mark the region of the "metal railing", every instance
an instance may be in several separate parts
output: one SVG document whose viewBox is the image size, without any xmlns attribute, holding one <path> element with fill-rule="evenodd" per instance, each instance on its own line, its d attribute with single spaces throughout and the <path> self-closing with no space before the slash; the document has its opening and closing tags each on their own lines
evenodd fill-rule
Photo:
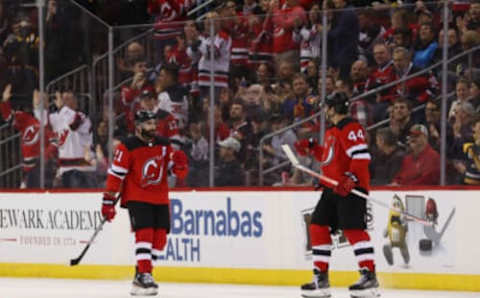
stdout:
<svg viewBox="0 0 480 298">
<path fill-rule="evenodd" d="M 290 129 L 293 129 L 305 123 L 320 117 L 323 111 L 320 111 L 306 118 L 296 122 L 284 128 L 268 134 L 261 138 L 258 148 L 260 152 L 259 157 L 259 185 L 263 187 L 264 175 L 287 166 L 290 163 L 285 162 L 266 169 L 263 168 L 264 156 L 263 150 L 261 149 L 266 140 L 270 139 L 277 135 L 281 134 Z M 438 67 L 442 66 L 442 62 L 438 62 L 426 68 L 395 81 L 378 87 L 358 95 L 352 98 L 351 101 L 356 101 L 368 97 L 381 91 L 385 90 L 402 83 L 403 82 L 424 74 L 429 72 Z M 480 45 L 448 58 L 447 63 L 450 63 L 463 57 L 468 55 L 470 64 L 471 66 L 471 55 L 475 52 L 480 50 Z M 388 118 L 365 128 L 370 131 L 387 124 L 390 122 L 390 118 Z M 418 111 L 424 108 L 424 105 L 420 105 L 412 109 L 412 113 Z M 446 96 L 450 97 L 456 93 L 452 92 Z M 441 97 L 440 95 L 437 99 Z"/>
<path fill-rule="evenodd" d="M 21 136 L 8 122 L 0 127 L 0 160 L 2 161 L 0 164 L 0 188 L 16 188 L 20 187 L 23 178 L 22 163 L 22 158 L 20 150 Z"/>
<path fill-rule="evenodd" d="M 108 78 L 109 74 L 109 67 L 108 60 L 109 54 L 108 52 L 95 58 L 92 64 L 92 87 L 91 91 L 92 97 L 103 102 L 103 100 L 106 95 L 109 88 L 109 82 Z M 124 42 L 113 49 L 112 53 L 115 61 L 120 58 L 124 58 L 127 47 L 133 42 L 137 42 L 141 44 L 145 51 L 145 61 L 154 61 L 155 54 L 154 41 L 152 37 L 153 35 L 154 29 L 152 28 Z M 119 76 L 114 76 L 114 84 L 116 84 L 123 79 Z"/>
</svg>

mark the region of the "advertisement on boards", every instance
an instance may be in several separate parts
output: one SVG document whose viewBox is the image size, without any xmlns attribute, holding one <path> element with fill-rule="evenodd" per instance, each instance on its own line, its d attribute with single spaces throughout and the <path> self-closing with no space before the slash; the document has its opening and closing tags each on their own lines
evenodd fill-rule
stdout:
<svg viewBox="0 0 480 298">
<path fill-rule="evenodd" d="M 384 191 L 371 194 L 377 200 L 389 203 L 390 209 L 368 201 L 366 221 L 368 230 L 375 247 L 377 267 L 379 271 L 432 272 L 446 272 L 455 266 L 456 240 L 456 207 L 453 200 L 444 192 L 400 192 Z M 355 262 L 351 255 L 351 248 L 342 231 L 333 231 L 332 236 L 333 255 L 340 255 L 340 261 L 333 259 L 333 269 L 344 270 L 355 268 Z M 311 215 L 315 205 L 298 211 L 301 220 L 303 229 L 304 257 L 309 260 L 311 256 L 310 237 L 308 227 Z M 426 224 L 414 220 L 407 215 L 412 215 L 426 220 Z"/>
</svg>

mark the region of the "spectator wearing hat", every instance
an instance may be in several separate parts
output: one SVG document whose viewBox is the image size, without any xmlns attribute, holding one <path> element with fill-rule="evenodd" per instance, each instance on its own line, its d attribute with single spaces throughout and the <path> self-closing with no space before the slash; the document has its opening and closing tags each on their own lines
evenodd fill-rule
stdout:
<svg viewBox="0 0 480 298">
<path fill-rule="evenodd" d="M 428 130 L 424 125 L 416 124 L 409 129 L 408 146 L 411 152 L 404 158 L 399 172 L 398 172 L 393 180 L 393 185 L 438 185 L 440 176 L 440 154 L 430 146 L 428 142 Z"/>
<path fill-rule="evenodd" d="M 219 160 L 215 168 L 215 186 L 243 186 L 245 180 L 244 176 L 244 172 L 241 164 L 237 157 L 237 155 L 241 148 L 241 144 L 238 140 L 233 137 L 229 137 L 222 141 L 218 142 L 219 148 Z"/>
</svg>

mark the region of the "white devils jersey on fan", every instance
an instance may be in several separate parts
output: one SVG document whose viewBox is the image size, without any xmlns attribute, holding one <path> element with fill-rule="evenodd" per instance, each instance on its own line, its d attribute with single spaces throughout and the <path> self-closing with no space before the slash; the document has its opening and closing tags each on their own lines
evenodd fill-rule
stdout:
<svg viewBox="0 0 480 298">
<path fill-rule="evenodd" d="M 199 49 L 202 55 L 199 61 L 198 67 L 199 69 L 199 74 L 198 78 L 200 86 L 210 86 L 210 73 L 213 68 L 214 75 L 214 83 L 215 87 L 228 87 L 228 81 L 231 56 L 232 39 L 230 37 L 226 32 L 220 30 L 213 39 L 214 60 L 212 62 L 210 53 L 212 49 L 211 40 L 209 36 L 202 39 Z"/>
<path fill-rule="evenodd" d="M 64 105 L 60 110 L 55 113 L 50 114 L 49 118 L 51 126 L 58 136 L 59 158 L 60 165 L 59 174 L 72 169 L 87 171 L 95 170 L 95 167 L 89 164 L 85 159 L 86 150 L 91 150 L 93 139 L 91 130 L 92 126 L 91 121 L 83 113 L 75 111 Z"/>
<path fill-rule="evenodd" d="M 156 112 L 159 109 L 163 110 L 171 114 L 177 120 L 178 126 L 182 130 L 188 122 L 188 103 L 186 95 L 180 100 L 174 101 L 170 98 L 169 92 L 163 91 L 158 96 L 158 104 L 156 108 Z"/>
</svg>

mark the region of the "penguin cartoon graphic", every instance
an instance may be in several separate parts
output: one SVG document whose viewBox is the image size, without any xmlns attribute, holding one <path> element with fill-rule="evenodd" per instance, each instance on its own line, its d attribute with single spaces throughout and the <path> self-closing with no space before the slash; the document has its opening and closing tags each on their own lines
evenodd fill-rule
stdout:
<svg viewBox="0 0 480 298">
<path fill-rule="evenodd" d="M 401 213 L 405 211 L 404 205 L 400 197 L 395 194 L 392 200 L 392 207 L 390 210 L 388 218 L 388 225 L 383 234 L 384 238 L 387 238 L 387 243 L 383 247 L 383 252 L 386 260 L 389 265 L 394 265 L 393 254 L 392 248 L 398 247 L 401 253 L 405 266 L 408 267 L 410 257 L 406 239 L 406 237 L 408 230 L 408 224 L 405 218 Z"/>
</svg>

